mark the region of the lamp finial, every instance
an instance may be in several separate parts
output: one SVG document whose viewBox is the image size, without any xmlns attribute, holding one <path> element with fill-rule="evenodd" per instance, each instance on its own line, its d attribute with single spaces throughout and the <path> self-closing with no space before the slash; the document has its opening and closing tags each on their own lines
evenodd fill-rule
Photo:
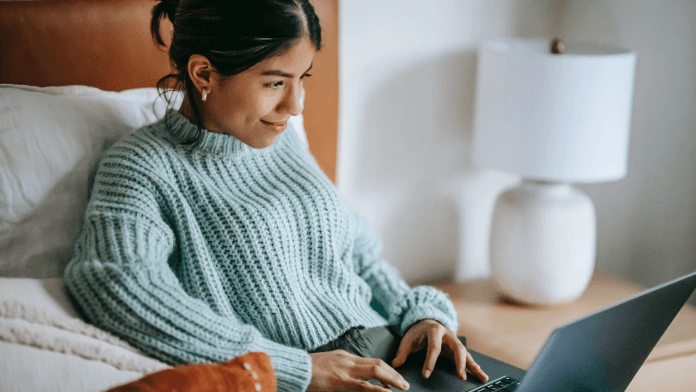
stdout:
<svg viewBox="0 0 696 392">
<path fill-rule="evenodd" d="M 565 45 L 563 41 L 557 38 L 552 40 L 551 49 L 551 53 L 556 54 L 561 54 L 565 53 L 566 47 L 565 49 Z"/>
</svg>

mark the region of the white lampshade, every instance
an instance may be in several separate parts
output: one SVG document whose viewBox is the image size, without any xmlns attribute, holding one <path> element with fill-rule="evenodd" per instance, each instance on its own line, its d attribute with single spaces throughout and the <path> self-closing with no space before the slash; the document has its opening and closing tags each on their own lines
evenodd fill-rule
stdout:
<svg viewBox="0 0 696 392">
<path fill-rule="evenodd" d="M 635 70 L 635 54 L 628 50 L 603 45 L 567 43 L 565 54 L 550 54 L 550 40 L 521 40 L 498 40 L 485 42 L 479 50 L 475 117 L 474 162 L 478 165 L 518 174 L 526 178 L 548 181 L 571 182 L 597 182 L 617 180 L 626 176 L 629 134 Z"/>
</svg>

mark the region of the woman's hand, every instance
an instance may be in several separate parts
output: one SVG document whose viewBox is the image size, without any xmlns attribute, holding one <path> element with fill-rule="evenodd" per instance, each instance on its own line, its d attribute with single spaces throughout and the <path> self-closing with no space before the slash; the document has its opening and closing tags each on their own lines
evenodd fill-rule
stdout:
<svg viewBox="0 0 696 392">
<path fill-rule="evenodd" d="M 466 372 L 467 368 L 484 383 L 489 378 L 481 369 L 453 331 L 434 320 L 426 319 L 413 324 L 402 339 L 395 358 L 392 362 L 392 366 L 396 368 L 402 365 L 410 353 L 419 351 L 425 348 L 428 349 L 423 371 L 423 378 L 429 378 L 441 352 L 454 361 L 460 379 L 466 380 Z"/>
<path fill-rule="evenodd" d="M 386 386 L 391 386 L 403 390 L 407 390 L 409 386 L 399 373 L 380 359 L 358 357 L 343 350 L 309 354 L 312 360 L 312 376 L 307 391 L 334 391 L 341 390 L 379 392 L 390 392 L 390 389 L 371 384 L 364 380 L 376 379 Z"/>
</svg>

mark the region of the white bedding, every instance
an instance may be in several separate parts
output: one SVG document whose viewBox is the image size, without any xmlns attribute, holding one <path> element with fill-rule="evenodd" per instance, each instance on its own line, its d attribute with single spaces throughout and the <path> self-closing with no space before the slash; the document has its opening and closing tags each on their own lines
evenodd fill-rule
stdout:
<svg viewBox="0 0 696 392">
<path fill-rule="evenodd" d="M 0 341 L 0 386 L 0 392 L 61 392 L 74 391 L 95 392 L 100 391 L 138 379 L 142 377 L 141 373 L 116 369 L 112 366 L 102 362 L 89 360 L 74 355 L 42 350 L 34 347 Z"/>
<path fill-rule="evenodd" d="M 166 368 L 165 364 L 141 354 L 134 348 L 114 336 L 80 320 L 68 300 L 63 279 L 0 278 L 0 381 L 0 391 L 99 391 L 140 378 L 145 374 Z"/>
</svg>

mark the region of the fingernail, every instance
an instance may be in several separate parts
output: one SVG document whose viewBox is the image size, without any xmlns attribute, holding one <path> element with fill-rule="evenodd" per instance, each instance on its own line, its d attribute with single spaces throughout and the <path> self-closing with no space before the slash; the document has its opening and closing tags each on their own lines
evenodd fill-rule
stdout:
<svg viewBox="0 0 696 392">
<path fill-rule="evenodd" d="M 401 384 L 405 389 L 409 389 L 410 387 L 409 383 L 404 380 L 403 381 L 402 379 Z"/>
<path fill-rule="evenodd" d="M 429 370 L 425 372 L 425 378 L 429 378 L 429 377 L 431 373 Z"/>
</svg>

